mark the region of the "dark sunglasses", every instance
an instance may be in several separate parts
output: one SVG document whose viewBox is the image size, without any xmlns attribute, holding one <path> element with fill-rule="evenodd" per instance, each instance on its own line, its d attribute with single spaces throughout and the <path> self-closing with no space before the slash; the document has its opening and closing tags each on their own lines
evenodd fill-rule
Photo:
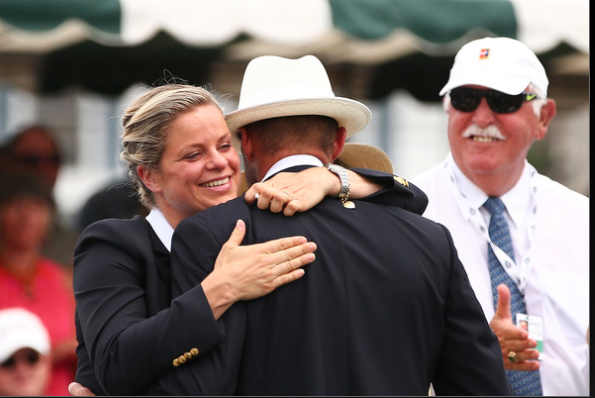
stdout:
<svg viewBox="0 0 595 398">
<path fill-rule="evenodd" d="M 538 98 L 537 94 L 526 92 L 516 95 L 510 95 L 494 90 L 485 90 L 469 88 L 455 88 L 450 93 L 451 104 L 456 109 L 463 112 L 472 112 L 477 109 L 483 97 L 485 97 L 489 106 L 492 111 L 498 113 L 510 113 L 518 111 L 524 102 L 533 100 Z"/>
<path fill-rule="evenodd" d="M 62 160 L 60 156 L 56 155 L 43 156 L 37 155 L 17 155 L 16 160 L 23 165 L 34 166 L 43 164 L 60 165 Z"/>
<path fill-rule="evenodd" d="M 24 361 L 30 365 L 34 365 L 38 362 L 40 358 L 40 354 L 36 351 L 28 351 L 26 354 L 17 356 L 13 355 L 0 364 L 0 368 L 1 367 L 5 369 L 10 369 L 16 366 L 17 361 Z"/>
</svg>

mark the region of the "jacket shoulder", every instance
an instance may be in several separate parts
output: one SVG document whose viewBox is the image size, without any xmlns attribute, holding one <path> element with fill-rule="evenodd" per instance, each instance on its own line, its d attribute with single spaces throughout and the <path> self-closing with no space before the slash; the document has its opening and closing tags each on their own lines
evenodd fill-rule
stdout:
<svg viewBox="0 0 595 398">
<path fill-rule="evenodd" d="M 424 212 L 428 204 L 428 198 L 424 191 L 417 186 L 401 176 L 372 169 L 358 168 L 352 168 L 351 170 L 372 181 L 384 186 L 384 188 L 365 198 L 362 199 L 369 202 L 395 206 L 399 207 L 420 215 Z"/>
<path fill-rule="evenodd" d="M 111 241 L 118 244 L 134 242 L 141 244 L 146 243 L 150 233 L 151 227 L 144 217 L 136 216 L 131 219 L 107 219 L 98 221 L 86 227 L 79 237 L 77 244 L 76 251 L 79 251 L 81 246 L 86 242 L 94 240 L 100 240 Z"/>
</svg>

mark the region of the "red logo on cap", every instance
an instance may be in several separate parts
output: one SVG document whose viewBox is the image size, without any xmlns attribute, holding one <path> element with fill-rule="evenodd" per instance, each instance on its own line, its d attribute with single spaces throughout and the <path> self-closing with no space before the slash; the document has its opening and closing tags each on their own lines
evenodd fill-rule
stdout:
<svg viewBox="0 0 595 398">
<path fill-rule="evenodd" d="M 481 49 L 479 59 L 487 59 L 489 56 L 489 49 Z"/>
</svg>

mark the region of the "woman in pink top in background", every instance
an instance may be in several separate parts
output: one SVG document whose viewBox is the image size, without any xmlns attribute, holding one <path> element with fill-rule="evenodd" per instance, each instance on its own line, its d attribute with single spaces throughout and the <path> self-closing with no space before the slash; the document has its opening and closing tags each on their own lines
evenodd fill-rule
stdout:
<svg viewBox="0 0 595 398">
<path fill-rule="evenodd" d="M 51 193 L 45 185 L 39 183 L 36 178 L 27 174 L 0 175 L 0 309 L 12 307 L 22 307 L 38 315 L 49 332 L 51 342 L 52 376 L 45 395 L 60 396 L 68 395 L 68 385 L 74 378 L 76 367 L 76 344 L 74 322 L 74 298 L 72 292 L 70 276 L 65 273 L 63 266 L 41 256 L 40 251 L 51 225 L 55 210 Z"/>
</svg>

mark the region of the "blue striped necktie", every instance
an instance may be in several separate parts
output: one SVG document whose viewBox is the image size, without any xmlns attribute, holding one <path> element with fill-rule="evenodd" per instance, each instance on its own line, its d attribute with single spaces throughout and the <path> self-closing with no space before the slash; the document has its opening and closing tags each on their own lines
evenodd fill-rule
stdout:
<svg viewBox="0 0 595 398">
<path fill-rule="evenodd" d="M 498 300 L 497 286 L 503 283 L 507 285 L 511 293 L 511 309 L 513 322 L 516 322 L 516 314 L 521 313 L 525 314 L 527 313 L 524 299 L 517 286 L 505 270 L 488 243 L 488 251 L 489 269 L 492 286 L 494 310 L 497 306 Z M 514 261 L 514 253 L 507 221 L 503 214 L 505 206 L 501 199 L 497 197 L 489 197 L 483 206 L 492 214 L 489 224 L 489 235 L 493 243 L 499 247 Z M 506 370 L 507 376 L 516 395 L 521 396 L 539 396 L 543 395 L 541 385 L 539 371 L 522 371 Z M 506 262 L 505 266 L 511 267 L 514 265 Z"/>
</svg>

